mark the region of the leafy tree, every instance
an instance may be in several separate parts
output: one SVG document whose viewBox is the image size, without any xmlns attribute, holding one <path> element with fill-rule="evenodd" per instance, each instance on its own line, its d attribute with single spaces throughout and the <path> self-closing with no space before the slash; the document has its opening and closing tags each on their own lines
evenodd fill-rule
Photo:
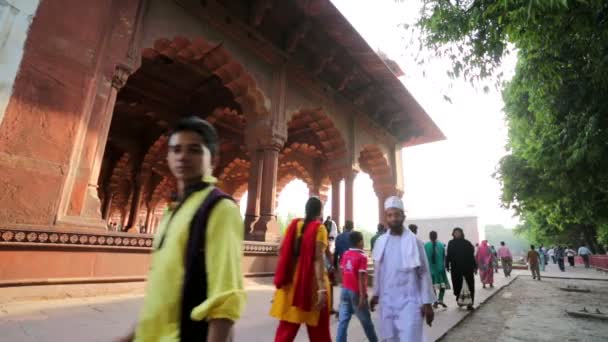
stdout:
<svg viewBox="0 0 608 342">
<path fill-rule="evenodd" d="M 516 210 L 522 217 L 525 229 L 532 232 L 535 240 L 562 241 L 569 239 L 572 244 L 586 242 L 592 249 L 601 250 L 599 243 L 608 243 L 608 113 L 608 1 L 592 0 L 472 0 L 468 1 L 426 0 L 419 24 L 425 34 L 422 38 L 426 46 L 436 48 L 437 54 L 451 57 L 453 64 L 450 76 L 463 77 L 474 82 L 492 76 L 500 79 L 499 66 L 506 53 L 513 49 L 517 51 L 518 61 L 514 78 L 502 85 L 506 117 L 509 129 L 509 155 L 501 160 L 496 175 L 502 186 L 502 201 L 505 206 Z"/>
</svg>

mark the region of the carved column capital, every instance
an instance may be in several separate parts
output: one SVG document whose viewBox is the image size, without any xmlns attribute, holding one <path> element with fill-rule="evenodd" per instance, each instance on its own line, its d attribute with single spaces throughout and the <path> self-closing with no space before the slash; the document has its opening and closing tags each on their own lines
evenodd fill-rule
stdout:
<svg viewBox="0 0 608 342">
<path fill-rule="evenodd" d="M 121 64 L 121 65 L 116 66 L 116 68 L 111 81 L 113 89 L 114 87 L 117 91 L 119 90 L 126 84 L 127 80 L 130 75 L 132 71 L 130 67 Z"/>
</svg>

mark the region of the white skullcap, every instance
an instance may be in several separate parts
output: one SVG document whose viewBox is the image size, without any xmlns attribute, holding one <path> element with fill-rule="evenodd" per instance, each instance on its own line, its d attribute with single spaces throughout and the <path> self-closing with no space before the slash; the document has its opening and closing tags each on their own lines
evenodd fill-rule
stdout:
<svg viewBox="0 0 608 342">
<path fill-rule="evenodd" d="M 404 205 L 402 200 L 399 197 L 395 196 L 391 196 L 386 199 L 384 205 L 384 209 L 386 210 L 391 208 L 395 208 L 400 209 L 403 211 L 405 211 Z"/>
</svg>

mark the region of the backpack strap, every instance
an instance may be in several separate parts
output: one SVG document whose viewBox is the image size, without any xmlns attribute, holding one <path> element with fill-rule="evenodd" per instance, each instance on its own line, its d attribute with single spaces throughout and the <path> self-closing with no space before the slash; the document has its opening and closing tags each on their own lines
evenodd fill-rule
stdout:
<svg viewBox="0 0 608 342">
<path fill-rule="evenodd" d="M 194 321 L 190 319 L 190 314 L 193 309 L 207 299 L 207 276 L 205 250 L 207 226 L 209 218 L 215 205 L 225 198 L 234 201 L 232 197 L 216 188 L 214 188 L 207 196 L 199 208 L 192 220 L 184 260 L 185 270 L 182 294 L 181 319 L 180 333 L 181 341 L 205 341 L 208 330 L 208 324 L 206 320 Z"/>
</svg>

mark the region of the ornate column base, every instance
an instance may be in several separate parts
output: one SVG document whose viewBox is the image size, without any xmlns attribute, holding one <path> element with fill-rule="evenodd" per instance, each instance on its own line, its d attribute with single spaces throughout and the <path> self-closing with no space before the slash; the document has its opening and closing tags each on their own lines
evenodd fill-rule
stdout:
<svg viewBox="0 0 608 342">
<path fill-rule="evenodd" d="M 276 216 L 265 215 L 261 215 L 256 222 L 253 223 L 253 230 L 249 233 L 250 238 L 247 240 L 257 241 L 274 242 L 278 242 L 280 239 L 280 234 L 278 222 L 276 220 Z"/>
</svg>

